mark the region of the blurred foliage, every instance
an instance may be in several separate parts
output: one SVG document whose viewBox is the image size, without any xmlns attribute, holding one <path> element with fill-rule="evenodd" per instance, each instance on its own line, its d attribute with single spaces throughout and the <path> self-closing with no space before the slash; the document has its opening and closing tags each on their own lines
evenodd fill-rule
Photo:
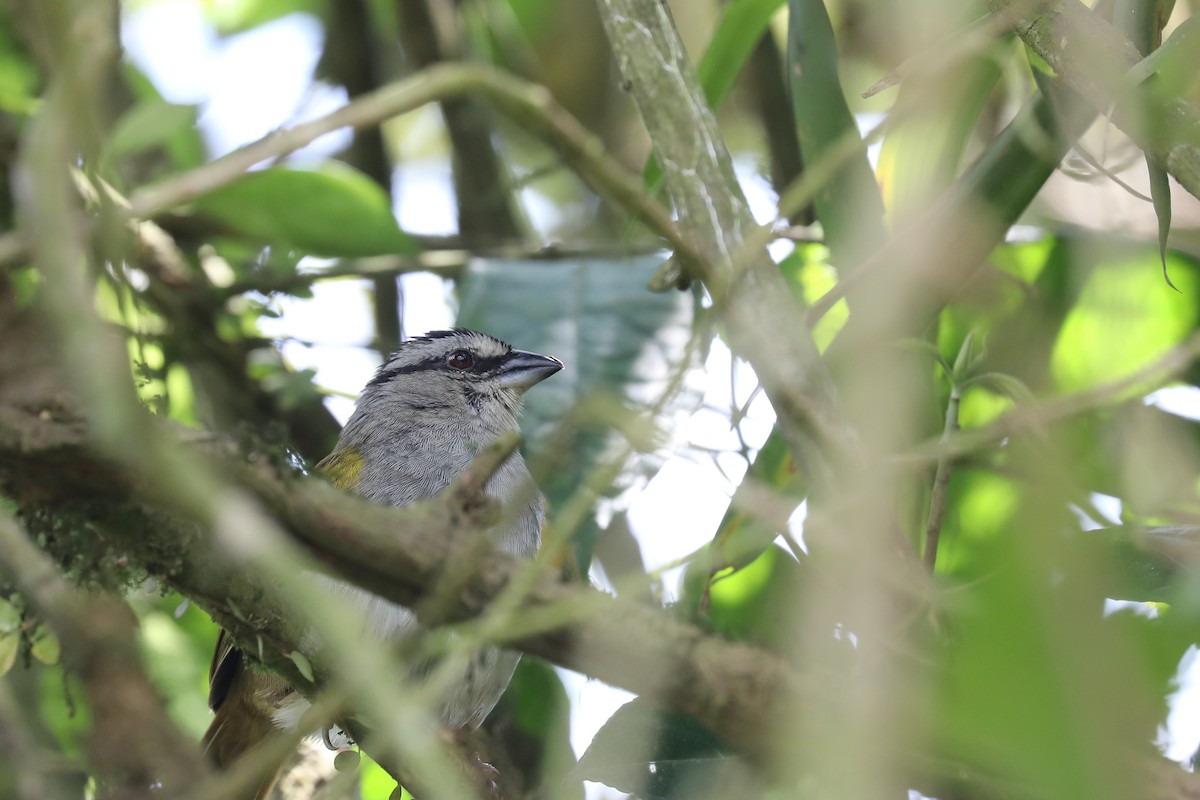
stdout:
<svg viewBox="0 0 1200 800">
<path fill-rule="evenodd" d="M 1182 660 L 1200 624 L 1200 367 L 1191 361 L 1131 387 L 1113 386 L 1200 337 L 1200 208 L 1119 135 L 1069 93 L 1005 31 L 988 29 L 981 2 L 881 0 L 676 0 L 670 9 L 696 64 L 698 85 L 729 139 L 742 179 L 753 184 L 781 158 L 762 131 L 781 112 L 809 167 L 840 157 L 812 193 L 819 224 L 784 232 L 771 250 L 801 315 L 839 291 L 811 330 L 823 352 L 854 317 L 853 270 L 939 210 L 971 209 L 990 252 L 915 340 L 886 344 L 916 354 L 915 380 L 935 405 L 907 436 L 914 453 L 879 453 L 914 491 L 894 504 L 904 542 L 938 542 L 929 583 L 896 591 L 886 631 L 841 625 L 857 611 L 850 589 L 821 580 L 832 557 L 806 540 L 811 487 L 779 434 L 712 453 L 686 427 L 704 399 L 703 361 L 724 331 L 704 289 L 653 295 L 645 287 L 664 259 L 661 240 L 600 202 L 545 143 L 491 111 L 482 116 L 502 167 L 499 191 L 521 209 L 519 237 L 420 234 L 399 211 L 434 206 L 419 173 L 433 164 L 447 192 L 453 170 L 478 168 L 480 153 L 455 151 L 447 117 L 421 112 L 387 122 L 376 141 L 360 131 L 353 154 L 320 150 L 264 164 L 154 219 L 167 244 L 97 216 L 97 252 L 109 253 L 93 299 L 101 318 L 127 335 L 132 381 L 143 404 L 169 421 L 287 445 L 297 464 L 321 457 L 337 432 L 315 369 L 295 357 L 305 347 L 339 343 L 374 355 L 384 323 L 408 324 L 382 287 L 404 294 L 410 272 L 434 272 L 457 307 L 456 322 L 563 359 L 567 369 L 527 398 L 524 447 L 551 506 L 551 532 L 579 578 L 596 562 L 617 587 L 720 636 L 782 654 L 830 698 L 877 660 L 896 664 L 888 689 L 916 709 L 878 725 L 895 742 L 893 763 L 864 763 L 934 797 L 1107 798 L 1143 797 L 1134 760 L 1159 740 Z M 713 733 L 645 696 L 620 708 L 576 763 L 568 738 L 574 707 L 555 671 L 527 659 L 492 723 L 541 797 L 582 798 L 585 779 L 642 797 L 829 797 L 813 754 L 834 747 L 853 765 L 854 744 L 778 719 L 782 767 L 771 774 L 750 766 Z M 428 0 L 443 55 L 492 64 L 540 83 L 604 142 L 614 159 L 655 185 L 658 173 L 590 0 Z M 130 0 L 121 6 L 122 22 L 176 4 L 197 12 L 212 51 L 301 14 L 325 31 L 319 68 L 285 125 L 310 116 L 331 87 L 353 94 L 413 74 L 413 58 L 400 47 L 396 4 L 373 0 Z M 116 69 L 98 161 L 84 167 L 124 197 L 186 177 L 211 158 L 211 99 L 179 98 L 165 77 L 129 56 Z M 677 598 L 630 553 L 632 538 L 697 540 L 693 531 L 635 529 L 628 507 L 671 457 L 728 465 L 734 502 L 683 569 Z M 31 731 L 77 768 L 89 711 L 59 662 L 59 643 L 18 596 L 0 596 L 0 675 L 20 691 Z M 208 723 L 206 680 L 215 624 L 166 588 L 147 582 L 132 596 L 145 660 L 172 719 L 197 738 Z M 0 230 L 14 227 L 22 133 L 38 112 L 47 78 L 17 3 L 0 7 Z M 1195 101 L 1197 6 L 1138 0 L 1094 4 L 1149 54 L 1140 79 Z M 350 345 L 332 331 L 353 323 L 319 300 L 334 278 L 356 281 L 374 306 L 369 333 Z M 1082 181 L 1052 177 L 1072 137 L 1090 125 L 1086 155 Z M 23 305 L 52 290 L 34 265 L 7 273 Z M 776 94 L 755 76 L 764 46 L 789 53 Z M 290 342 L 270 338 L 281 308 L 322 323 Z M 928 421 L 948 418 L 944 447 L 1014 419 L 1014 427 L 947 456 Z M 359 790 L 365 800 L 388 798 L 396 783 L 366 758 Z M 882 108 L 888 123 L 877 152 L 861 140 Z M 894 573 L 870 579 L 903 584 L 911 552 L 894 557 Z M 989 789 L 964 795 L 954 782 L 969 772 Z M 1035 417 L 1054 402 L 1078 404 L 1053 421 Z M 721 410 L 728 427 L 741 435 L 744 409 Z M 1115 184 L 1110 172 L 1151 194 L 1139 200 Z M 1108 614 L 1110 598 L 1145 604 Z M 815 638 L 806 625 L 839 620 Z"/>
</svg>

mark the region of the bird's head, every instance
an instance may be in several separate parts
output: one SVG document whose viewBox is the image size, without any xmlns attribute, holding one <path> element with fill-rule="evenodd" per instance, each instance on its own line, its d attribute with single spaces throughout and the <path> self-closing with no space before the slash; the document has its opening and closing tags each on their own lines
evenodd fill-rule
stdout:
<svg viewBox="0 0 1200 800">
<path fill-rule="evenodd" d="M 556 358 L 513 349 L 509 344 L 484 333 L 462 328 L 428 333 L 403 343 L 380 368 L 364 390 L 359 405 L 395 404 L 418 414 L 447 415 L 479 418 L 485 428 L 503 428 L 516 414 L 527 389 L 562 369 L 562 363 Z"/>
</svg>

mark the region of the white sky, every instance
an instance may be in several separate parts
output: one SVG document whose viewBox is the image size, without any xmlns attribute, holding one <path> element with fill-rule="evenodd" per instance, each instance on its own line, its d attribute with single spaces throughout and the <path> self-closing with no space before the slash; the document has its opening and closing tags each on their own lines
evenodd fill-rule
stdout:
<svg viewBox="0 0 1200 800">
<path fill-rule="evenodd" d="M 322 114 L 344 101 L 344 91 L 328 87 L 309 87 L 321 48 L 321 26 L 315 19 L 296 13 L 237 36 L 220 39 L 210 30 L 194 0 L 158 0 L 128 14 L 122 37 L 129 58 L 149 75 L 168 101 L 201 104 L 201 131 L 212 155 L 221 155 L 280 126 Z M 295 367 L 315 369 L 320 386 L 352 396 L 362 387 L 378 363 L 375 354 L 363 346 L 371 339 L 371 314 L 366 287 L 359 281 L 318 282 L 312 300 L 279 300 L 280 320 L 263 320 L 264 334 L 314 343 L 288 342 L 283 353 Z M 707 457 L 694 452 L 671 458 L 631 505 L 628 516 L 648 567 L 654 569 L 691 552 L 712 537 L 734 486 Z M 403 166 L 395 210 L 403 228 L 418 233 L 445 233 L 454 231 L 454 205 L 447 164 L 420 160 Z M 576 708 L 570 734 L 577 753 L 582 753 L 598 728 L 631 695 L 561 671 Z M 403 278 L 405 328 L 410 334 L 451 326 L 455 315 L 444 283 L 432 275 L 410 275 Z M 1192 657 L 1183 671 L 1183 687 L 1173 702 L 1164 737 L 1170 758 L 1186 758 L 1200 738 L 1200 717 L 1191 711 L 1200 705 L 1200 660 Z M 742 364 L 731 387 L 728 350 L 717 340 L 707 366 L 706 407 L 724 409 L 746 400 L 756 381 L 750 368 Z M 725 417 L 711 410 L 695 414 L 688 432 L 692 442 L 735 451 L 739 444 Z M 775 216 L 775 198 L 768 185 L 744 163 L 738 169 L 756 217 L 765 222 Z M 775 416 L 761 396 L 753 405 L 743 431 L 748 442 L 757 447 L 765 439 Z M 1192 389 L 1157 392 L 1156 402 L 1168 410 L 1197 418 L 1199 391 Z M 310 162 L 338 151 L 350 137 L 343 131 L 321 138 L 296 156 Z M 350 399 L 332 398 L 330 407 L 343 422 L 353 408 Z M 739 458 L 721 461 L 736 482 L 745 470 Z M 540 228 L 536 215 L 552 213 L 550 203 L 533 202 L 526 208 Z M 589 797 L 616 796 L 604 787 L 590 785 Z M 676 592 L 677 573 L 668 584 Z"/>
</svg>

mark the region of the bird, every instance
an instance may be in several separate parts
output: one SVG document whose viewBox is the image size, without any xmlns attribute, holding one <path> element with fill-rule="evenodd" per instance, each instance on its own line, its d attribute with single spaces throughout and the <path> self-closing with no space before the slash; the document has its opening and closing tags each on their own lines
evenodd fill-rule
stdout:
<svg viewBox="0 0 1200 800">
<path fill-rule="evenodd" d="M 382 364 L 363 389 L 334 449 L 316 466 L 334 485 L 386 505 L 403 506 L 437 494 L 448 487 L 484 448 L 501 435 L 515 430 L 525 391 L 564 368 L 557 358 L 519 350 L 488 334 L 463 328 L 430 332 L 407 340 Z M 211 660 L 209 704 L 215 715 L 202 741 L 208 757 L 219 768 L 226 768 L 276 731 L 294 729 L 309 704 L 281 676 L 250 667 L 245 656 L 222 629 Z M 545 505 L 519 452 L 512 454 L 486 483 L 485 493 L 506 509 L 501 522 L 487 534 L 499 551 L 530 558 L 539 547 Z M 474 655 L 439 704 L 440 721 L 453 728 L 477 727 L 493 708 L 511 679 L 520 655 L 488 646 Z M 411 610 L 334 578 L 320 575 L 318 584 L 341 593 L 362 615 L 368 633 L 384 641 L 396 641 L 418 629 Z M 266 766 L 253 798 L 265 798 L 278 778 L 279 765 Z"/>
</svg>

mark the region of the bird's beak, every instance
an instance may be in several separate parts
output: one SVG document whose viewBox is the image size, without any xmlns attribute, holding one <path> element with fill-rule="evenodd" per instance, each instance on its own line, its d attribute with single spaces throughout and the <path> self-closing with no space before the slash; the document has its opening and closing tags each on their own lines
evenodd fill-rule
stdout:
<svg viewBox="0 0 1200 800">
<path fill-rule="evenodd" d="M 563 363 L 556 358 L 513 349 L 499 370 L 499 380 L 502 387 L 525 390 L 563 369 Z"/>
</svg>

